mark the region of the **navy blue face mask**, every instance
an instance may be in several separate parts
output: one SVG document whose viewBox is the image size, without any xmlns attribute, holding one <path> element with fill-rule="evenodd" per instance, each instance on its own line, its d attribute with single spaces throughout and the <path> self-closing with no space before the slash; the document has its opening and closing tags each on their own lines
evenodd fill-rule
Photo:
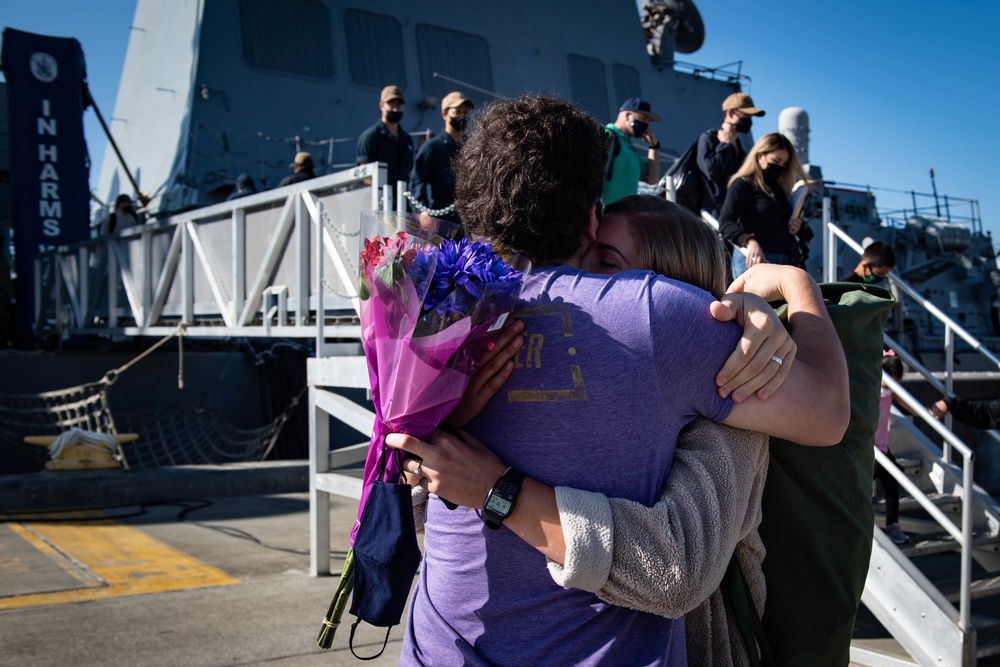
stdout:
<svg viewBox="0 0 1000 667">
<path fill-rule="evenodd" d="M 395 484 L 374 480 L 354 545 L 354 586 L 350 612 L 359 619 L 351 627 L 350 647 L 353 654 L 353 639 L 358 623 L 364 621 L 374 626 L 387 628 L 386 643 L 390 627 L 400 623 L 411 587 L 421 559 L 412 513 L 411 488 L 408 484 Z"/>
</svg>

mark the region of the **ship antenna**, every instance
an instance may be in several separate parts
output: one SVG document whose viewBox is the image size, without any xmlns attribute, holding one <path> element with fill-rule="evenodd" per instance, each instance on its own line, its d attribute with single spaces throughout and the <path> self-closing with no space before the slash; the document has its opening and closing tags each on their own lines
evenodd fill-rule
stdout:
<svg viewBox="0 0 1000 667">
<path fill-rule="evenodd" d="M 144 206 L 149 203 L 150 198 L 141 192 L 139 187 L 134 177 L 126 163 L 92 95 L 85 81 L 83 87 L 85 98 L 85 107 L 88 105 L 93 108 L 99 122 L 103 129 L 106 136 L 137 195 L 139 201 Z"/>
<path fill-rule="evenodd" d="M 932 187 L 933 196 L 935 201 L 936 214 L 939 219 L 941 217 L 941 213 L 936 186 L 934 169 L 931 167 L 929 171 Z"/>
</svg>

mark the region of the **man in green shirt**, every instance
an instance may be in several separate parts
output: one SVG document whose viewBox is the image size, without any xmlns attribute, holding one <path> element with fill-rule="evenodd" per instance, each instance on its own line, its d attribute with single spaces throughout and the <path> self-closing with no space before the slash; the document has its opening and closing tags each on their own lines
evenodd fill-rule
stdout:
<svg viewBox="0 0 1000 667">
<path fill-rule="evenodd" d="M 608 123 L 606 127 L 613 140 L 610 149 L 606 170 L 603 200 L 606 205 L 625 196 L 637 194 L 640 179 L 651 185 L 657 184 L 660 168 L 657 151 L 661 146 L 649 128 L 649 123 L 659 121 L 660 117 L 652 112 L 649 102 L 638 98 L 631 98 L 622 103 L 617 119 L 614 123 Z M 633 146 L 631 139 L 641 137 L 648 145 L 647 157 L 642 156 Z"/>
</svg>

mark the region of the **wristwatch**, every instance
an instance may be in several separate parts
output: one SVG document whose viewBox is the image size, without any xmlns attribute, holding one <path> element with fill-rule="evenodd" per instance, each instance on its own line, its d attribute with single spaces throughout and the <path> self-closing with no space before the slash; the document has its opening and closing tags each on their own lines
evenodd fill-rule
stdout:
<svg viewBox="0 0 1000 667">
<path fill-rule="evenodd" d="M 524 477 L 523 473 L 509 466 L 494 485 L 488 494 L 483 504 L 483 517 L 486 524 L 490 529 L 497 530 L 505 519 L 513 512 L 516 500 L 521 488 Z"/>
</svg>

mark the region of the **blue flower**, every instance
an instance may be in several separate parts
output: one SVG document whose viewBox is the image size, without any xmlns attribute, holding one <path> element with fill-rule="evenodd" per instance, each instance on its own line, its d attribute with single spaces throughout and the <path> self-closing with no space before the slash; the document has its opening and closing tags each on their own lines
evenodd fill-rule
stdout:
<svg viewBox="0 0 1000 667">
<path fill-rule="evenodd" d="M 426 285 L 427 292 L 421 305 L 429 330 L 439 330 L 462 317 L 473 317 L 475 322 L 485 321 L 494 311 L 509 310 L 520 291 L 522 275 L 494 252 L 491 245 L 464 238 L 458 241 L 447 239 L 442 242 L 437 252 L 436 265 L 431 273 L 429 256 L 419 253 L 412 266 L 407 269 L 419 295 Z"/>
</svg>

